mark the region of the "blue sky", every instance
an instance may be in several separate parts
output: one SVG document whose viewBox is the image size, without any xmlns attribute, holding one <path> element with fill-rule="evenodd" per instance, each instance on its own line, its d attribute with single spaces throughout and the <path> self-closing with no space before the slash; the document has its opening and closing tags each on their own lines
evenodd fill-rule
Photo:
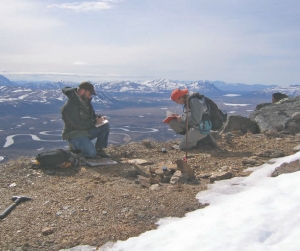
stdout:
<svg viewBox="0 0 300 251">
<path fill-rule="evenodd" d="M 296 0 L 187 0 L 131 0 L 81 1 L 45 0 L 0 0 L 0 74 L 12 76 L 16 74 L 57 74 L 69 76 L 74 75 L 102 80 L 117 79 L 129 79 L 136 80 L 166 78 L 172 80 L 219 80 L 230 83 L 290 85 L 300 83 L 300 1 Z"/>
</svg>

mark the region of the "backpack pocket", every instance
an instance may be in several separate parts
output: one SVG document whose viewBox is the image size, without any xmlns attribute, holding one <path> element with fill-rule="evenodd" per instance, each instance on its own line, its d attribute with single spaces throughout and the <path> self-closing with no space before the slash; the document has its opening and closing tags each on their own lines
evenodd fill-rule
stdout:
<svg viewBox="0 0 300 251">
<path fill-rule="evenodd" d="M 209 134 L 212 127 L 212 123 L 211 122 L 208 114 L 203 114 L 202 119 L 199 124 L 199 129 L 201 133 L 206 135 Z"/>
</svg>

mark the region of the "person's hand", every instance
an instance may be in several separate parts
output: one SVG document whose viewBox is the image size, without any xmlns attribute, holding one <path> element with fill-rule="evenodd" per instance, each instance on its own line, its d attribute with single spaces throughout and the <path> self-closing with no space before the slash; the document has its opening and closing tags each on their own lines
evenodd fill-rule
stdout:
<svg viewBox="0 0 300 251">
<path fill-rule="evenodd" d="M 105 120 L 105 116 L 101 116 L 103 117 L 97 117 L 96 120 L 96 124 L 100 124 Z"/>
<path fill-rule="evenodd" d="M 182 120 L 181 116 L 177 116 L 177 120 L 178 122 L 182 122 Z"/>
</svg>

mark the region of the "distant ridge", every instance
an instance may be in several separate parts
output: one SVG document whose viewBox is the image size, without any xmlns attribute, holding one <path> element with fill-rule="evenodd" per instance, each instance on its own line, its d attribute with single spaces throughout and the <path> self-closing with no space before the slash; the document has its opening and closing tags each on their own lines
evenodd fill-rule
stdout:
<svg viewBox="0 0 300 251">
<path fill-rule="evenodd" d="M 0 75 L 0 86 L 13 86 L 17 85 L 13 82 L 12 82 L 7 78 L 2 75 Z"/>
<path fill-rule="evenodd" d="M 71 87 L 75 87 L 79 85 L 78 84 L 73 82 L 66 81 L 50 82 L 52 81 L 34 82 L 31 81 L 27 83 L 23 85 L 21 85 L 27 88 L 37 89 L 42 90 L 61 89 L 67 86 Z"/>
<path fill-rule="evenodd" d="M 125 81 L 119 81 L 105 82 L 95 83 L 95 88 L 103 91 L 112 92 L 120 92 L 143 93 L 155 93 L 170 92 L 177 87 L 182 89 L 187 88 L 191 91 L 196 91 L 206 95 L 222 95 L 224 91 L 222 91 L 209 81 L 203 81 L 185 82 L 175 81 L 164 79 L 154 80 L 141 82 Z"/>
<path fill-rule="evenodd" d="M 267 85 L 259 84 L 249 85 L 241 83 L 227 83 L 220 81 L 213 81 L 212 84 L 213 84 L 218 88 L 223 91 L 229 92 L 234 94 L 237 93 L 241 94 L 250 92 L 263 90 L 269 88 L 274 88 L 277 86 L 275 85 Z"/>
<path fill-rule="evenodd" d="M 265 89 L 253 92 L 253 94 L 262 95 L 269 95 L 273 93 L 279 92 L 285 94 L 289 96 L 299 96 L 300 94 L 300 85 L 292 85 L 288 86 L 275 86 Z"/>
<path fill-rule="evenodd" d="M 187 88 L 191 91 L 197 92 L 212 97 L 221 96 L 225 94 L 256 95 L 269 95 L 275 92 L 281 92 L 291 96 L 296 96 L 300 95 L 300 85 L 294 85 L 286 86 L 266 85 L 260 84 L 250 85 L 239 83 L 227 83 L 220 81 L 199 80 L 197 81 L 183 81 L 163 79 L 155 79 L 157 80 L 137 81 L 114 81 L 92 82 L 95 86 L 97 93 L 101 92 L 106 93 L 113 93 L 118 96 L 118 94 L 125 93 L 136 95 L 165 95 L 170 93 L 173 89 L 178 88 L 182 89 Z M 0 86 L 9 87 L 19 87 L 19 92 L 22 92 L 22 89 L 26 89 L 27 93 L 29 88 L 33 91 L 38 90 L 48 90 L 57 91 L 60 95 L 60 89 L 66 86 L 75 87 L 80 83 L 69 81 L 22 81 L 17 84 L 12 82 L 4 76 L 0 75 Z M 2 88 L 1 92 L 9 91 L 8 89 Z"/>
</svg>

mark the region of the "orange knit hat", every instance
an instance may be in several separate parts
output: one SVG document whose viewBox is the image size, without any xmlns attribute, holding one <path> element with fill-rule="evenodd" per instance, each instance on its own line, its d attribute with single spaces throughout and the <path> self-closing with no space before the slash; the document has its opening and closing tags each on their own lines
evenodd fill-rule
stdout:
<svg viewBox="0 0 300 251">
<path fill-rule="evenodd" d="M 178 100 L 180 97 L 186 95 L 188 93 L 188 89 L 184 89 L 180 90 L 178 87 L 177 89 L 173 90 L 171 94 L 171 99 L 174 101 Z"/>
</svg>

